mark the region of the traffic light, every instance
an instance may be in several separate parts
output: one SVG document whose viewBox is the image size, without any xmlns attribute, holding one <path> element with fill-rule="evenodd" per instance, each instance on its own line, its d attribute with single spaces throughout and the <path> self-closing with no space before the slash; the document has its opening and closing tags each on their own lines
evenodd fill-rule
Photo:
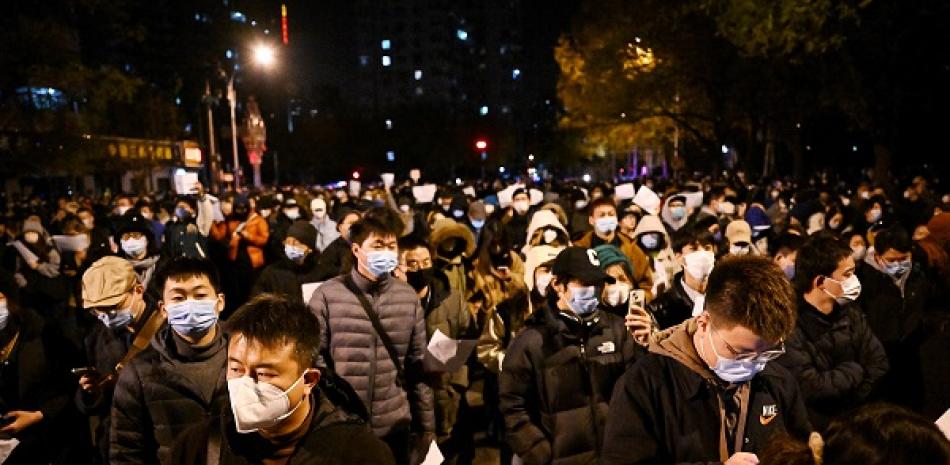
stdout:
<svg viewBox="0 0 950 465">
<path fill-rule="evenodd" d="M 475 148 L 480 151 L 483 151 L 487 149 L 488 145 L 488 144 L 487 140 L 483 138 L 480 138 L 475 140 Z"/>
</svg>

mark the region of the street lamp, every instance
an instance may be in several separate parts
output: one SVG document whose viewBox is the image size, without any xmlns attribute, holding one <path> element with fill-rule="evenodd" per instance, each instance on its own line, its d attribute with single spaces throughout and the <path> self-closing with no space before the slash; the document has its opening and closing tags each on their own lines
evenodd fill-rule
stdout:
<svg viewBox="0 0 950 465">
<path fill-rule="evenodd" d="M 237 133 L 236 110 L 237 97 L 234 85 L 234 79 L 237 72 L 232 72 L 228 80 L 227 91 L 227 97 L 229 102 L 233 161 L 234 183 L 235 190 L 238 190 L 241 180 L 240 166 L 237 142 Z M 258 65 L 264 68 L 272 68 L 276 63 L 276 50 L 272 46 L 265 44 L 258 44 L 253 47 L 253 61 Z"/>
</svg>

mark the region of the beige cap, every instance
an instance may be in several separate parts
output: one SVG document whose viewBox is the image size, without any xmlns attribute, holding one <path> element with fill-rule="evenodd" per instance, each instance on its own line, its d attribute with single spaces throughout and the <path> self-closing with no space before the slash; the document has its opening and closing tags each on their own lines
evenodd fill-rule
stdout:
<svg viewBox="0 0 950 465">
<path fill-rule="evenodd" d="M 730 245 L 739 242 L 751 243 L 751 238 L 752 238 L 750 225 L 745 220 L 736 220 L 729 223 L 726 228 L 725 235 Z"/>
<path fill-rule="evenodd" d="M 132 288 L 137 279 L 131 264 L 122 258 L 109 256 L 96 261 L 82 276 L 82 296 L 84 308 L 116 306 Z"/>
</svg>

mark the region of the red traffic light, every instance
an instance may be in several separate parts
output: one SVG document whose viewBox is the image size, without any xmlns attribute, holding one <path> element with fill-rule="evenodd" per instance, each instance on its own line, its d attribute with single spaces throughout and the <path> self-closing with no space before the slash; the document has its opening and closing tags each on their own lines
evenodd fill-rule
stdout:
<svg viewBox="0 0 950 465">
<path fill-rule="evenodd" d="M 357 180 L 360 178 L 360 174 L 358 171 L 354 171 L 352 174 L 352 178 Z"/>
<path fill-rule="evenodd" d="M 484 150 L 488 147 L 488 142 L 484 139 L 477 139 L 475 143 L 475 148 L 479 150 Z"/>
</svg>

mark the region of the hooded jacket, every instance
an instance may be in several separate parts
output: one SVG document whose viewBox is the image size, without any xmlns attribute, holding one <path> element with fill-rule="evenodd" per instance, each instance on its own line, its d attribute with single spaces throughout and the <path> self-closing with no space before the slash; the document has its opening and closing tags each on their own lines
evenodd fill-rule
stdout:
<svg viewBox="0 0 950 465">
<path fill-rule="evenodd" d="M 559 464 L 596 464 L 604 436 L 604 427 L 614 384 L 641 351 L 624 326 L 623 319 L 602 311 L 597 311 L 588 318 L 580 319 L 576 315 L 553 310 L 546 304 L 528 318 L 525 330 L 512 341 L 500 375 L 500 408 L 505 420 L 507 443 L 526 465 Z"/>
<path fill-rule="evenodd" d="M 116 384 L 112 410 L 110 459 L 112 465 L 131 464 L 156 464 L 171 465 L 170 452 L 172 444 L 179 435 L 193 425 L 209 417 L 220 415 L 228 405 L 228 393 L 225 379 L 227 343 L 220 327 L 210 346 L 201 349 L 181 351 L 182 342 L 167 324 L 151 340 L 150 347 L 133 358 L 122 370 Z M 208 380 L 215 380 L 208 384 L 195 378 L 196 372 L 204 372 Z"/>
<path fill-rule="evenodd" d="M 524 321 L 528 316 L 528 293 L 524 283 L 524 265 L 518 253 L 510 252 L 512 263 L 510 269 L 510 279 L 506 281 L 499 278 L 492 273 L 488 252 L 485 248 L 472 271 L 472 284 L 468 301 L 481 300 L 481 307 L 478 316 L 478 324 L 482 331 L 476 347 L 478 360 L 493 372 L 500 370 L 506 347 L 511 338 L 522 328 Z"/>
<path fill-rule="evenodd" d="M 302 303 L 302 285 L 319 281 L 320 276 L 317 264 L 316 251 L 307 254 L 302 263 L 297 263 L 284 256 L 279 260 L 265 267 L 254 286 L 252 295 L 268 292 L 277 294 Z"/>
<path fill-rule="evenodd" d="M 662 220 L 657 215 L 644 215 L 637 224 L 634 230 L 634 242 L 639 244 L 638 240 L 641 235 L 649 233 L 657 233 L 662 234 L 664 241 L 664 247 L 654 254 L 642 249 L 647 256 L 652 258 L 653 280 L 654 285 L 652 291 L 654 296 L 660 295 L 663 291 L 671 286 L 673 277 L 681 270 L 680 265 L 676 262 L 672 248 L 672 242 L 669 234 L 663 224 Z"/>
<path fill-rule="evenodd" d="M 237 261 L 242 250 L 247 256 L 252 268 L 259 268 L 265 265 L 264 254 L 264 247 L 268 244 L 269 232 L 269 226 L 267 220 L 255 212 L 250 212 L 246 221 L 229 220 L 225 223 L 219 223 L 219 227 L 212 228 L 211 233 L 213 239 L 225 242 L 228 247 L 228 259 L 233 262 Z M 235 234 L 236 230 L 243 224 L 244 237 Z"/>
<path fill-rule="evenodd" d="M 522 253 L 527 255 L 532 248 L 542 245 L 551 245 L 564 247 L 570 245 L 569 234 L 567 230 L 553 211 L 546 209 L 541 209 L 534 213 L 528 226 L 525 245 L 522 249 Z M 539 232 L 535 238 L 536 233 L 543 228 L 553 228 L 561 233 L 553 243 L 549 244 L 544 242 L 543 237 Z"/>
<path fill-rule="evenodd" d="M 723 462 L 737 451 L 756 453 L 762 449 L 776 433 L 786 432 L 803 442 L 809 434 L 811 429 L 797 381 L 781 365 L 770 363 L 750 381 L 738 385 L 722 382 L 699 356 L 693 344 L 693 337 L 699 327 L 694 318 L 653 337 L 648 350 L 617 382 L 611 400 L 601 461 L 605 465 L 630 464 L 659 464 L 712 463 Z M 734 441 L 726 439 L 741 431 L 744 422 L 744 433 Z M 736 417 L 735 424 L 727 426 L 725 418 Z M 741 414 L 744 403 L 746 414 L 743 420 Z"/>
<path fill-rule="evenodd" d="M 453 220 L 447 218 L 436 221 L 429 239 L 430 244 L 435 254 L 436 268 L 443 272 L 448 279 L 450 287 L 465 296 L 468 291 L 466 276 L 465 260 L 473 256 L 476 246 L 475 239 L 470 229 L 464 225 Z M 464 242 L 464 248 L 459 256 L 447 257 L 441 255 L 441 245 L 446 241 L 451 239 L 458 239 Z"/>
<path fill-rule="evenodd" d="M 328 216 L 326 216 L 321 220 L 315 217 L 309 222 L 313 225 L 317 232 L 315 246 L 315 250 L 322 252 L 340 235 L 337 229 L 337 223 Z"/>
<path fill-rule="evenodd" d="M 689 319 L 693 316 L 694 301 L 686 291 L 684 287 L 683 276 L 683 272 L 681 271 L 673 276 L 671 287 L 648 304 L 647 308 L 654 317 L 657 322 L 659 329 L 666 329 L 679 324 Z"/>
</svg>

